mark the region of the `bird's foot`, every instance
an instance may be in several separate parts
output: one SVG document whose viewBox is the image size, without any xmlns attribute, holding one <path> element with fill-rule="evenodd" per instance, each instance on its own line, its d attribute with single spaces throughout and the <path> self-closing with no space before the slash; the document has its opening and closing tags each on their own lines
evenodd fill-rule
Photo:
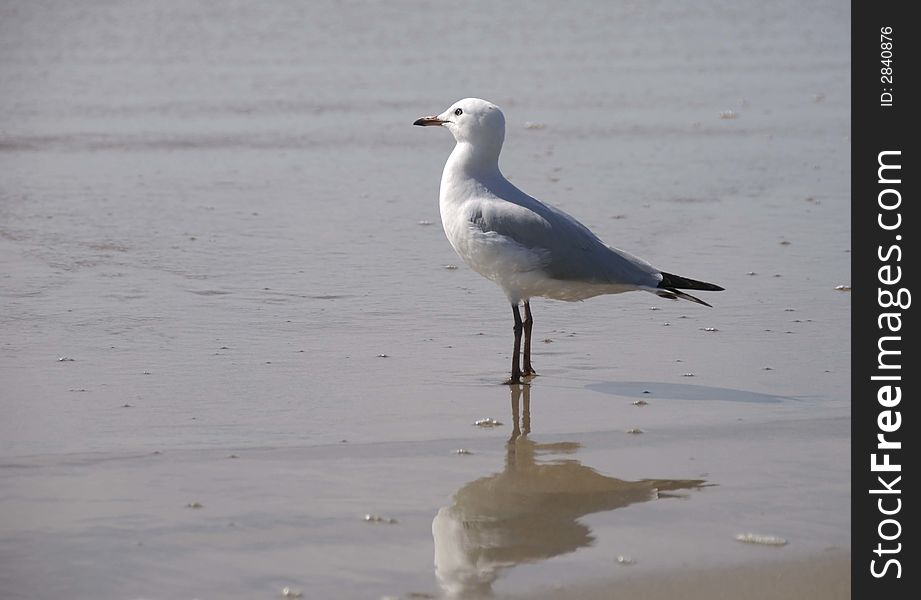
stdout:
<svg viewBox="0 0 921 600">
<path fill-rule="evenodd" d="M 503 382 L 503 385 L 518 385 L 522 384 L 521 377 L 519 376 L 514 376 L 513 374 L 513 376 Z"/>
<path fill-rule="evenodd" d="M 530 367 L 527 367 L 523 370 L 522 375 L 524 377 L 533 377 L 538 375 L 538 374 L 534 369 Z"/>
</svg>

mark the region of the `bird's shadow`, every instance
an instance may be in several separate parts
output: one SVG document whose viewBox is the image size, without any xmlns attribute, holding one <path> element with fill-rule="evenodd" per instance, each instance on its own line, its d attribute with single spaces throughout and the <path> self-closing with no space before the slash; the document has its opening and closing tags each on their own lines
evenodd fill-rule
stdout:
<svg viewBox="0 0 921 600">
<path fill-rule="evenodd" d="M 734 389 L 699 385 L 661 382 L 623 381 L 591 383 L 585 387 L 591 390 L 614 395 L 650 399 L 654 398 L 697 401 L 704 400 L 714 400 L 762 404 L 801 400 L 801 398 Z"/>
</svg>

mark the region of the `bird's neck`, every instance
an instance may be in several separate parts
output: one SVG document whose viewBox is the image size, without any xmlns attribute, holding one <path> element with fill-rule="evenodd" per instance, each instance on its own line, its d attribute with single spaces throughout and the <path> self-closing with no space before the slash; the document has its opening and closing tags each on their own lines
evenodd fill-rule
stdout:
<svg viewBox="0 0 921 600">
<path fill-rule="evenodd" d="M 468 142 L 458 142 L 448 159 L 445 168 L 445 176 L 459 177 L 472 178 L 484 182 L 502 178 L 498 163 L 499 152 L 501 148 L 501 144 L 496 147 L 485 147 L 481 145 L 475 146 Z"/>
</svg>

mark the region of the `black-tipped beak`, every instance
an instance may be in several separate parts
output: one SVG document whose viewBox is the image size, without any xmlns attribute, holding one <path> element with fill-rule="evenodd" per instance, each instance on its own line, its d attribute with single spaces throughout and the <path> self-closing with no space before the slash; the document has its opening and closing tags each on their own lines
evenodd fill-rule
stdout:
<svg viewBox="0 0 921 600">
<path fill-rule="evenodd" d="M 435 116 L 428 116 L 417 119 L 412 125 L 421 126 L 439 126 L 444 124 L 446 122 Z"/>
</svg>

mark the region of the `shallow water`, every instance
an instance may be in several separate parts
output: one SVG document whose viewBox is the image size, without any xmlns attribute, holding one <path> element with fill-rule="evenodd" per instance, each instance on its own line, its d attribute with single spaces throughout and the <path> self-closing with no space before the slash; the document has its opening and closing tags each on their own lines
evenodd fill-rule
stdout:
<svg viewBox="0 0 921 600">
<path fill-rule="evenodd" d="M 488 4 L 166 2 L 6 2 L 0 9 L 0 437 L 0 590 L 9 598 L 274 597 L 288 584 L 313 597 L 365 598 L 452 590 L 432 565 L 440 544 L 432 522 L 469 490 L 499 486 L 523 443 L 541 448 L 526 474 L 575 472 L 566 489 L 583 482 L 706 481 L 671 498 L 559 512 L 535 510 L 584 542 L 483 566 L 493 592 L 507 593 L 636 571 L 756 560 L 849 546 L 849 294 L 834 289 L 849 278 L 849 13 L 839 2 L 597 4 L 573 12 L 550 3 L 499 10 Z M 576 216 L 609 242 L 674 273 L 720 283 L 728 291 L 706 295 L 714 309 L 632 293 L 575 304 L 534 301 L 537 377 L 530 393 L 530 434 L 514 442 L 509 389 L 499 385 L 508 367 L 511 319 L 500 290 L 461 265 L 442 233 L 436 204 L 440 170 L 452 144 L 449 133 L 409 125 L 469 94 L 503 105 L 509 123 L 502 170 L 522 188 Z M 733 538 L 746 531 L 789 539 L 783 548 L 751 547 Z M 472 424 L 485 416 L 504 423 L 486 431 Z M 364 522 L 367 513 L 398 519 L 394 524 Z M 511 544 L 523 518 L 512 515 Z"/>
</svg>

